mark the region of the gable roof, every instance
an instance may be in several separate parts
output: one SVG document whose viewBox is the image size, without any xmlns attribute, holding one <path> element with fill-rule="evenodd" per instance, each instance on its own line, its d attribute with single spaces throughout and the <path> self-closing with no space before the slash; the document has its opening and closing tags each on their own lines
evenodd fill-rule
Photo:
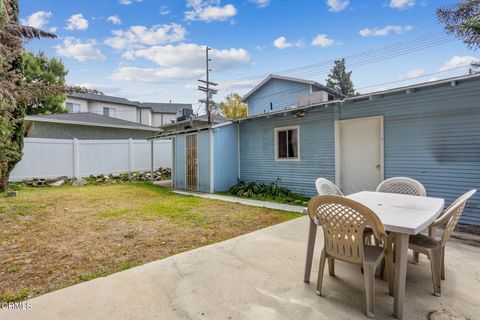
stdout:
<svg viewBox="0 0 480 320">
<path fill-rule="evenodd" d="M 192 105 L 191 104 L 171 103 L 161 103 L 145 102 L 140 104 L 144 107 L 151 108 L 153 112 L 162 113 L 176 113 L 180 110 L 185 109 L 192 109 Z"/>
<path fill-rule="evenodd" d="M 108 127 L 128 129 L 154 131 L 160 131 L 160 128 L 150 126 L 138 123 L 92 113 L 86 112 L 82 113 L 69 113 L 61 114 L 39 115 L 30 115 L 25 117 L 25 121 L 40 122 L 59 123 L 92 126 Z"/>
<path fill-rule="evenodd" d="M 192 104 L 174 103 L 161 103 L 147 102 L 143 103 L 136 101 L 131 101 L 125 98 L 118 97 L 99 94 L 85 93 L 72 93 L 68 95 L 69 97 L 94 101 L 105 102 L 130 106 L 144 108 L 150 108 L 153 113 L 177 113 L 177 111 L 185 108 L 192 109 Z"/>
<path fill-rule="evenodd" d="M 139 106 L 140 103 L 138 102 L 131 101 L 125 98 L 118 97 L 99 94 L 85 93 L 72 93 L 67 95 L 70 96 L 68 97 L 83 99 L 102 102 L 108 102 L 118 104 L 133 106 Z"/>
<path fill-rule="evenodd" d="M 275 79 L 287 81 L 307 84 L 321 89 L 330 93 L 338 98 L 343 98 L 344 95 L 331 89 L 330 89 L 323 85 L 315 81 L 291 77 L 277 75 L 271 74 L 266 78 L 262 81 L 249 92 L 243 96 L 241 101 L 244 102 L 248 101 L 249 97 L 255 93 L 259 89 L 269 82 L 270 80 Z"/>
</svg>

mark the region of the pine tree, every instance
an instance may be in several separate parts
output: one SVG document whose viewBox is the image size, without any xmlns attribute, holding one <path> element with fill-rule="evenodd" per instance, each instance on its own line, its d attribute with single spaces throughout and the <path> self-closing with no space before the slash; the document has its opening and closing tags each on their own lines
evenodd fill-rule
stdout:
<svg viewBox="0 0 480 320">
<path fill-rule="evenodd" d="M 437 9 L 436 15 L 438 20 L 444 24 L 447 32 L 453 34 L 460 39 L 462 39 L 468 47 L 475 50 L 480 48 L 480 0 L 464 0 L 457 3 Z"/>
<path fill-rule="evenodd" d="M 330 89 L 334 90 L 346 96 L 346 97 L 355 95 L 357 94 L 354 88 L 353 82 L 351 81 L 351 77 L 352 71 L 348 72 L 346 71 L 345 60 L 343 57 L 341 60 L 336 60 L 334 66 L 331 70 L 326 81 L 326 86 Z"/>
</svg>

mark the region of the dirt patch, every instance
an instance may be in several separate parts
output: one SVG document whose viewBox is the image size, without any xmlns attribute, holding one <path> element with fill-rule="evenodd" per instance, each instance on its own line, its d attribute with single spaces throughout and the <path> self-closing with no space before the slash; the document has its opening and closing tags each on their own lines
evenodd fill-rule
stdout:
<svg viewBox="0 0 480 320">
<path fill-rule="evenodd" d="M 189 197 L 172 193 L 167 189 L 145 183 L 88 186 L 77 188 L 69 186 L 55 188 L 34 189 L 30 188 L 22 189 L 16 198 L 0 198 L 0 302 L 22 300 L 80 282 L 89 280 L 205 245 L 227 239 L 300 216 L 297 214 L 219 201 Z"/>
</svg>

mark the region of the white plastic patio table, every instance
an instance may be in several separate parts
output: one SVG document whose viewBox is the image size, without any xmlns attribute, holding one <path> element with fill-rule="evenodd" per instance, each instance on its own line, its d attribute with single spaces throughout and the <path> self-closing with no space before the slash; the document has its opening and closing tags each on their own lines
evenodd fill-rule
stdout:
<svg viewBox="0 0 480 320">
<path fill-rule="evenodd" d="M 348 198 L 361 203 L 371 209 L 379 218 L 387 231 L 395 233 L 395 243 L 396 247 L 395 266 L 394 307 L 394 314 L 397 318 L 401 319 L 403 315 L 403 309 L 405 294 L 407 259 L 409 239 L 410 235 L 415 235 L 426 229 L 440 214 L 444 207 L 444 200 L 439 198 L 425 197 L 386 193 L 364 191 L 346 196 Z"/>
</svg>

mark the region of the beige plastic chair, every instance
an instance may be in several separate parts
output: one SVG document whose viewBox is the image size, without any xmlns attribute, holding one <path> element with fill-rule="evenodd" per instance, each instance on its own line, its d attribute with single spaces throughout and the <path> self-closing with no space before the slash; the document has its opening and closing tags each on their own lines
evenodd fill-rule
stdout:
<svg viewBox="0 0 480 320">
<path fill-rule="evenodd" d="M 444 262 L 445 246 L 457 224 L 469 198 L 475 194 L 477 190 L 473 189 L 464 194 L 451 204 L 444 213 L 433 223 L 428 227 L 431 230 L 438 226 L 445 225 L 441 238 L 439 239 L 421 234 L 410 237 L 409 248 L 417 252 L 427 255 L 430 259 L 434 296 L 441 296 L 441 279 L 445 279 Z"/>
<path fill-rule="evenodd" d="M 309 232 L 307 248 L 306 263 L 304 278 L 304 282 L 308 283 L 310 277 L 313 258 L 314 249 L 318 222 L 314 216 L 310 221 L 310 225 Z M 319 195 L 334 195 L 343 196 L 343 194 L 339 188 L 332 182 L 324 178 L 317 178 L 315 182 L 316 188 Z M 330 265 L 330 259 L 329 262 Z"/>
<path fill-rule="evenodd" d="M 365 239 L 363 235 L 364 229 L 368 226 L 371 228 L 376 238 L 383 244 L 387 242 L 387 237 L 383 225 L 375 213 L 365 206 L 355 201 L 340 196 L 330 195 L 322 195 L 311 199 L 308 204 L 308 212 L 312 220 L 316 220 L 323 229 L 324 239 L 324 247 L 321 253 L 319 271 L 317 285 L 317 294 L 321 295 L 322 290 L 323 274 L 326 259 L 329 259 L 329 274 L 334 277 L 334 260 L 336 259 L 362 266 L 364 271 L 364 276 L 366 296 L 366 313 L 368 317 L 374 317 L 375 309 L 375 272 L 385 255 L 385 247 L 380 246 L 366 245 L 364 241 Z"/>
<path fill-rule="evenodd" d="M 411 195 L 422 196 L 428 196 L 425 187 L 417 180 L 405 177 L 395 177 L 385 180 L 378 185 L 376 191 L 378 192 L 391 193 Z"/>
</svg>

